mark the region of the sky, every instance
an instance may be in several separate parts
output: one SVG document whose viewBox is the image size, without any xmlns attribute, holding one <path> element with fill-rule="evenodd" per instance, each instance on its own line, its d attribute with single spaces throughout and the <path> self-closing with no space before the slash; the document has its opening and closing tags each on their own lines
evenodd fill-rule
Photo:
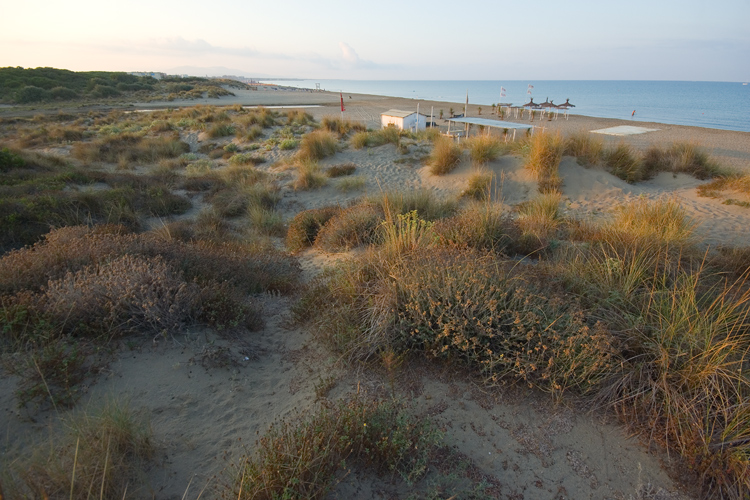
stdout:
<svg viewBox="0 0 750 500">
<path fill-rule="evenodd" d="M 342 79 L 467 80 L 637 80 L 749 81 L 750 75 L 750 0 L 567 0 L 506 1 L 382 0 L 366 3 L 331 0 L 304 1 L 294 0 L 135 0 L 112 2 L 97 0 L 54 0 L 22 1 L 0 0 L 4 21 L 0 36 L 0 66 L 53 67 L 81 71 L 157 71 L 200 75 L 233 74 L 256 77 Z"/>
</svg>

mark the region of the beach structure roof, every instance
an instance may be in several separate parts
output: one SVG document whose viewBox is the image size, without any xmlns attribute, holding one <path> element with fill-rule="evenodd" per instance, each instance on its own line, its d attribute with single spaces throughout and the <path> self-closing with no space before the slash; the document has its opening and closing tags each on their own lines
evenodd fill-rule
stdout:
<svg viewBox="0 0 750 500">
<path fill-rule="evenodd" d="M 455 123 L 464 123 L 504 129 L 530 129 L 534 127 L 531 125 L 523 124 L 477 117 L 464 117 L 462 118 L 449 118 L 448 121 Z"/>
<path fill-rule="evenodd" d="M 396 117 L 400 118 L 404 118 L 410 115 L 416 113 L 413 111 L 406 111 L 400 110 L 392 109 L 380 114 L 382 115 Z"/>
<path fill-rule="evenodd" d="M 523 105 L 523 107 L 535 108 L 539 108 L 541 106 L 537 103 L 534 103 L 533 98 L 534 97 L 530 98 L 530 102 Z"/>
<path fill-rule="evenodd" d="M 539 104 L 540 107 L 545 108 L 551 108 L 556 107 L 558 106 L 554 105 L 552 101 L 549 101 L 548 97 L 547 100 L 543 103 Z"/>
<path fill-rule="evenodd" d="M 569 98 L 567 98 L 565 103 L 556 106 L 559 108 L 565 108 L 574 107 L 576 106 L 570 103 L 569 102 Z"/>
</svg>

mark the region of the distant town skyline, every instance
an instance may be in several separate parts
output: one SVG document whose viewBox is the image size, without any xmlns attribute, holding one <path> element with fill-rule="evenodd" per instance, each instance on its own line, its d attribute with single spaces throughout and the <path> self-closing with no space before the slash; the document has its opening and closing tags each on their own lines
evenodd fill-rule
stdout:
<svg viewBox="0 0 750 500">
<path fill-rule="evenodd" d="M 458 80 L 666 80 L 747 81 L 750 77 L 750 0 L 719 0 L 711 4 L 690 0 L 607 2 L 588 0 L 520 2 L 480 1 L 467 6 L 441 0 L 402 3 L 388 0 L 365 7 L 342 1 L 299 2 L 270 2 L 221 0 L 208 4 L 191 0 L 161 0 L 108 3 L 91 0 L 49 1 L 35 2 L 13 2 L 3 7 L 6 23 L 0 35 L 0 66 L 53 67 L 75 70 L 154 71 L 214 76 L 225 74 L 263 78 Z"/>
</svg>

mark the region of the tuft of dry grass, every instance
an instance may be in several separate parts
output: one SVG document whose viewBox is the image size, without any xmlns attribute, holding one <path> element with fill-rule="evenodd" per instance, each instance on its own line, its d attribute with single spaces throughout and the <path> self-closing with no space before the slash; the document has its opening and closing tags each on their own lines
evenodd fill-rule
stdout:
<svg viewBox="0 0 750 500">
<path fill-rule="evenodd" d="M 368 203 L 361 203 L 345 209 L 331 217 L 319 231 L 315 240 L 315 246 L 330 252 L 346 251 L 357 246 L 370 244 L 377 241 L 379 227 L 384 218 L 384 212 L 380 206 Z"/>
<path fill-rule="evenodd" d="M 84 499 L 93 497 L 120 499 L 137 498 L 147 495 L 144 478 L 147 470 L 151 467 L 155 452 L 150 425 L 143 419 L 138 417 L 126 404 L 116 401 L 110 401 L 101 409 L 91 413 L 79 412 L 65 418 L 62 423 L 64 430 L 51 435 L 48 443 L 39 443 L 33 453 L 14 464 L 11 474 L 15 477 L 12 483 L 3 484 L 4 493 L 11 498 L 59 498 Z"/>
<path fill-rule="evenodd" d="M 492 187 L 494 176 L 491 172 L 479 169 L 473 172 L 467 181 L 467 185 L 461 194 L 461 196 L 478 200 L 487 200 L 492 198 Z"/>
<path fill-rule="evenodd" d="M 356 164 L 350 162 L 342 164 L 334 165 L 326 169 L 326 176 L 333 178 L 345 176 L 348 176 L 354 173 L 356 169 Z"/>
<path fill-rule="evenodd" d="M 335 206 L 329 206 L 316 209 L 306 210 L 298 213 L 290 222 L 286 237 L 286 242 L 287 248 L 293 252 L 297 252 L 313 245 L 320 230 L 330 219 L 342 211 L 341 207 Z"/>
<path fill-rule="evenodd" d="M 343 137 L 353 131 L 357 133 L 365 132 L 367 128 L 364 124 L 357 122 L 332 116 L 326 116 L 322 118 L 321 123 L 322 128 L 330 132 L 337 134 L 341 137 Z"/>
<path fill-rule="evenodd" d="M 327 130 L 317 130 L 309 133 L 303 136 L 297 156 L 300 161 L 316 161 L 332 155 L 336 153 L 338 140 L 336 136 L 331 132 Z"/>
<path fill-rule="evenodd" d="M 652 177 L 654 173 L 645 169 L 639 154 L 628 144 L 622 142 L 613 148 L 605 150 L 604 155 L 605 164 L 610 172 L 614 175 L 628 182 L 632 183 L 646 180 Z"/>
<path fill-rule="evenodd" d="M 444 175 L 452 171 L 458 164 L 461 158 L 461 148 L 449 138 L 440 136 L 442 137 L 435 141 L 429 157 L 430 172 L 434 175 Z"/>
<path fill-rule="evenodd" d="M 561 185 L 562 181 L 559 175 L 559 166 L 564 150 L 564 142 L 560 134 L 553 134 L 545 132 L 533 134 L 530 140 L 527 154 L 525 166 L 532 174 L 538 183 L 538 189 L 540 193 L 551 193 L 558 192 Z"/>
<path fill-rule="evenodd" d="M 317 161 L 300 161 L 297 166 L 297 177 L 293 185 L 295 190 L 309 190 L 321 188 L 326 185 L 328 181 L 328 177 L 323 171 Z"/>
<path fill-rule="evenodd" d="M 237 474 L 237 497 L 244 499 L 320 499 L 325 497 L 335 483 L 336 474 L 353 466 L 369 469 L 379 474 L 389 473 L 398 476 L 408 484 L 412 484 L 426 472 L 430 455 L 442 438 L 442 434 L 434 428 L 430 422 L 410 415 L 394 401 L 370 400 L 361 395 L 351 399 L 321 407 L 314 413 L 296 422 L 282 421 L 273 426 L 259 441 L 257 454 L 246 459 L 242 468 Z"/>
<path fill-rule="evenodd" d="M 468 139 L 464 143 L 465 147 L 469 150 L 470 156 L 475 165 L 483 165 L 496 159 L 503 152 L 503 146 L 499 139 L 493 136 L 481 135 Z"/>
<path fill-rule="evenodd" d="M 686 173 L 700 179 L 706 179 L 714 176 L 720 172 L 719 166 L 708 158 L 708 154 L 695 143 L 675 143 L 665 149 L 654 146 L 647 150 L 643 158 L 644 169 L 648 172 L 654 172 L 665 171 L 675 173 L 679 172 Z"/>
<path fill-rule="evenodd" d="M 572 134 L 566 138 L 564 155 L 575 156 L 577 161 L 584 166 L 591 166 L 600 164 L 604 157 L 605 149 L 603 140 L 599 137 L 595 137 L 589 132 L 585 130 L 581 130 Z"/>
</svg>

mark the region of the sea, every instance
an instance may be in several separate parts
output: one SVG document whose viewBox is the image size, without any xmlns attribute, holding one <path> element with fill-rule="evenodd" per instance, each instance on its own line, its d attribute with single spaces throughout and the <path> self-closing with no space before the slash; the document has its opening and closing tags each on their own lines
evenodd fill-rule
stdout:
<svg viewBox="0 0 750 500">
<path fill-rule="evenodd" d="M 499 102 L 522 106 L 532 98 L 537 104 L 549 99 L 555 104 L 565 103 L 566 99 L 575 106 L 568 113 L 595 117 L 612 118 L 750 132 L 750 86 L 742 82 L 646 81 L 581 81 L 561 80 L 529 81 L 511 80 L 507 81 L 411 80 L 264 80 L 262 82 L 315 90 L 317 83 L 322 90 L 347 93 L 369 94 L 453 103 L 465 103 L 467 96 L 471 104 L 486 106 L 489 113 L 491 105 Z M 463 110 L 456 108 L 456 114 Z"/>
</svg>

